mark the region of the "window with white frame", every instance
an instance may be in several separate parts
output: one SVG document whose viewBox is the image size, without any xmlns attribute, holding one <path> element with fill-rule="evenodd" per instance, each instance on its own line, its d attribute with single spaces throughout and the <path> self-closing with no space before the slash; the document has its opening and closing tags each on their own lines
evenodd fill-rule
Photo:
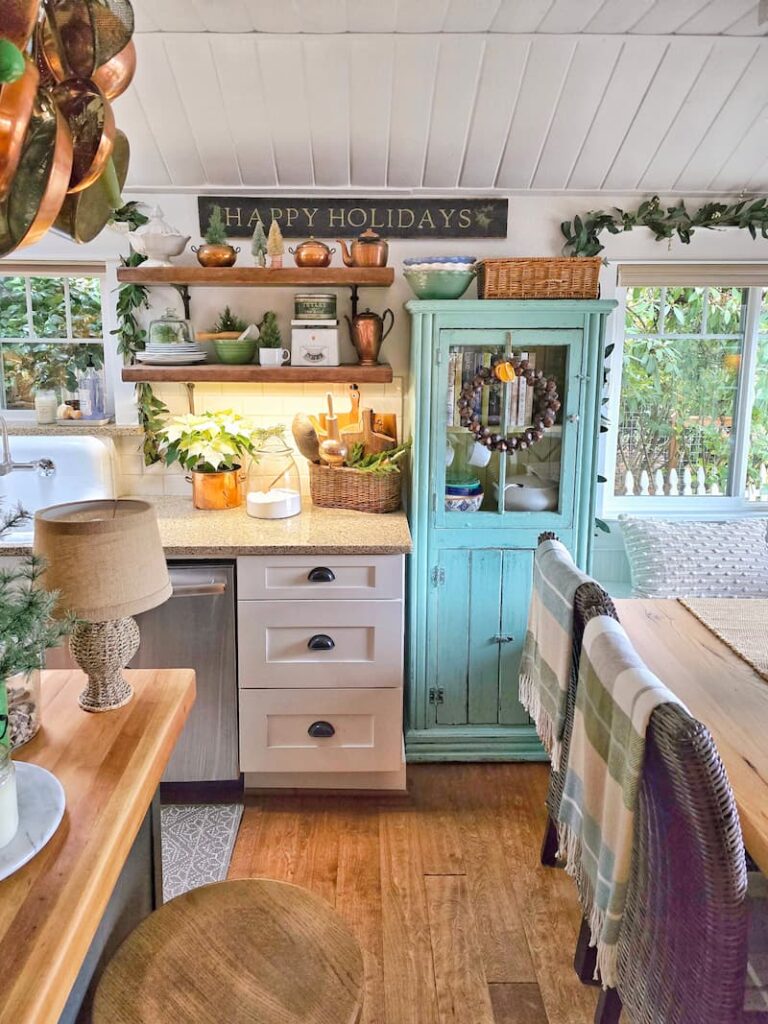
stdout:
<svg viewBox="0 0 768 1024">
<path fill-rule="evenodd" d="M 604 511 L 711 512 L 749 506 L 756 501 L 768 501 L 768 290 L 768 267 L 666 267 L 619 267 L 618 310 L 613 358 Z"/>
<path fill-rule="evenodd" d="M 0 265 L 0 408 L 20 411 L 33 409 L 35 390 L 55 390 L 60 401 L 77 396 L 77 375 L 91 363 L 100 369 L 104 362 L 103 313 L 103 268 L 93 265 L 74 268 L 36 266 L 29 269 L 17 264 Z"/>
</svg>

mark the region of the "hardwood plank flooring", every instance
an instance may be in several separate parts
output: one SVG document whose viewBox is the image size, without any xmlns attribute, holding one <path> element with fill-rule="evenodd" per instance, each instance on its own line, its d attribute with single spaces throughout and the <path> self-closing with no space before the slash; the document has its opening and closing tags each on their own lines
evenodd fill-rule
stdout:
<svg viewBox="0 0 768 1024">
<path fill-rule="evenodd" d="M 561 870 L 542 868 L 538 858 L 544 821 L 548 767 L 540 764 L 410 765 L 408 796 L 372 796 L 261 794 L 249 796 L 230 868 L 230 877 L 274 877 L 297 883 L 323 895 L 350 924 L 364 949 L 366 994 L 361 1024 L 592 1024 L 597 992 L 580 984 L 571 967 L 580 918 L 573 882 Z"/>
</svg>

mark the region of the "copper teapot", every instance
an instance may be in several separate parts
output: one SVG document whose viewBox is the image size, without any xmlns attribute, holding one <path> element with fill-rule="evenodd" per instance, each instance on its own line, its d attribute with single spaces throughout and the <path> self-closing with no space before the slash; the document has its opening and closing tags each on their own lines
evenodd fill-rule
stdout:
<svg viewBox="0 0 768 1024">
<path fill-rule="evenodd" d="M 289 247 L 289 253 L 294 256 L 296 267 L 326 267 L 330 265 L 332 256 L 336 248 L 330 248 L 324 243 L 310 235 L 310 238 L 298 245 L 295 249 Z"/>
<path fill-rule="evenodd" d="M 366 308 L 365 311 L 356 315 L 351 319 L 345 315 L 349 328 L 351 340 L 358 355 L 359 365 L 378 365 L 378 355 L 383 342 L 392 329 L 394 322 L 394 315 L 390 309 L 386 309 L 382 317 Z M 390 318 L 389 328 L 384 330 L 387 314 Z"/>
<path fill-rule="evenodd" d="M 356 240 L 352 242 L 349 251 L 344 240 L 337 239 L 341 248 L 341 253 L 344 264 L 349 267 L 383 267 L 387 265 L 388 251 L 388 243 L 369 227 Z"/>
</svg>

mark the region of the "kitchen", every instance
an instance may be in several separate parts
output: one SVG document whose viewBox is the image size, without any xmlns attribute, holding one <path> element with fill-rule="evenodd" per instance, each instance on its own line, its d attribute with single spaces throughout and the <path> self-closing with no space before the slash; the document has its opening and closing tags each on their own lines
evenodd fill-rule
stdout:
<svg viewBox="0 0 768 1024">
<path fill-rule="evenodd" d="M 596 3 L 571 13 L 564 4 L 290 5 L 15 0 L 0 17 L 0 43 L 17 41 L 21 76 L 0 89 L 0 110 L 16 112 L 25 86 L 31 128 L 65 120 L 74 94 L 103 97 L 99 152 L 71 163 L 55 210 L 27 192 L 34 149 L 22 131 L 0 148 L 0 513 L 29 512 L 0 536 L 0 565 L 38 608 L 47 665 L 1 656 L 19 814 L 47 814 L 0 850 L 0 945 L 15 962 L 1 986 L 0 1022 L 106 1021 L 198 1020 L 224 1010 L 230 1019 L 408 1021 L 563 1024 L 622 1019 L 705 1020 L 653 1009 L 637 1017 L 637 994 L 597 929 L 583 937 L 595 895 L 550 864 L 566 853 L 559 762 L 577 771 L 568 751 L 567 676 L 579 672 L 575 645 L 555 698 L 546 689 L 550 618 L 536 646 L 537 590 L 556 549 L 598 594 L 599 620 L 620 619 L 644 661 L 711 733 L 727 770 L 756 885 L 766 859 L 763 799 L 749 795 L 747 765 L 765 756 L 734 710 L 765 721 L 763 662 L 714 617 L 727 596 L 744 616 L 764 614 L 765 393 L 766 227 L 761 73 L 767 30 L 756 5 Z M 727 717 L 685 675 L 713 642 L 744 690 Z M 105 58 L 92 11 L 102 5 L 122 23 L 121 49 Z M 716 970 L 698 952 L 680 960 L 678 1000 Z M 142 942 L 156 959 L 151 978 L 135 996 Z M 748 1020 L 759 1021 L 768 984 L 754 983 Z M 570 591 L 573 644 L 589 617 Z M 217 948 L 210 993 L 193 978 Z M 78 49 L 67 34 L 74 24 L 94 44 Z M 210 922 L 209 946 L 195 937 L 201 914 Z M 35 204 L 20 225 L 14 195 Z M 8 620 L 0 646 L 22 645 Z M 3 590 L 10 621 L 20 592 Z M 47 563 L 29 577 L 32 550 Z"/>
</svg>

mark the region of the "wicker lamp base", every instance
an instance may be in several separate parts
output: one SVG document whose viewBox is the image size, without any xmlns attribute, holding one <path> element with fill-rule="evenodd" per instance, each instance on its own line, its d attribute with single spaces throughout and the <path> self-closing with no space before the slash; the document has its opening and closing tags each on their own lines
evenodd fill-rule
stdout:
<svg viewBox="0 0 768 1024">
<path fill-rule="evenodd" d="M 70 637 L 69 646 L 74 659 L 88 676 L 88 684 L 79 697 L 79 704 L 85 711 L 100 712 L 117 709 L 130 702 L 133 696 L 132 686 L 124 679 L 122 672 L 138 650 L 140 638 L 139 627 L 131 616 L 103 622 L 77 622 Z"/>
</svg>

